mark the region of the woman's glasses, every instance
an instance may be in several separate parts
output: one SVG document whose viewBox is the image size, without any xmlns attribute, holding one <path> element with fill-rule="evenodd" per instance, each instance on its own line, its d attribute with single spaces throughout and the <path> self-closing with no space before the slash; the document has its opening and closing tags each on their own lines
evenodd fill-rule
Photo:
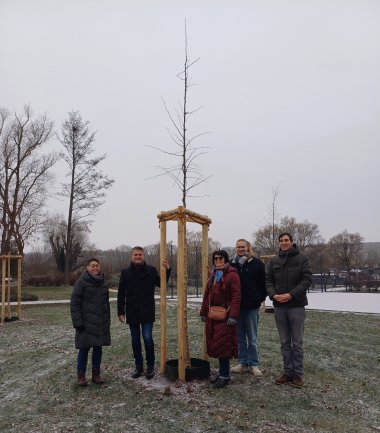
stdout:
<svg viewBox="0 0 380 433">
<path fill-rule="evenodd" d="M 224 260 L 224 257 L 220 256 L 215 256 L 214 259 L 214 261 L 220 261 Z"/>
</svg>

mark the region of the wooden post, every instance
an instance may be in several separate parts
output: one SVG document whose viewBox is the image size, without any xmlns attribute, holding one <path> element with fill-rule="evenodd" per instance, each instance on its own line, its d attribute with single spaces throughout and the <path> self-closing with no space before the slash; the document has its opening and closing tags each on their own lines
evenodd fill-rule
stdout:
<svg viewBox="0 0 380 433">
<path fill-rule="evenodd" d="M 165 370 L 167 358 L 167 333 L 166 298 L 167 292 L 166 270 L 161 264 L 163 259 L 167 259 L 166 254 L 167 249 L 166 232 L 166 221 L 161 221 L 160 224 L 160 310 L 161 314 L 160 318 L 161 330 L 160 371 L 163 374 Z"/>
<path fill-rule="evenodd" d="M 184 253 L 185 249 L 184 240 L 184 231 L 185 217 L 183 214 L 178 217 L 178 244 L 177 277 L 177 286 L 178 308 L 177 316 L 178 320 L 178 376 L 180 380 L 185 380 L 185 360 L 186 350 L 185 346 L 184 333 L 184 289 L 185 291 L 184 282 Z"/>
<path fill-rule="evenodd" d="M 7 286 L 8 306 L 8 320 L 11 320 L 11 306 L 10 302 L 11 294 L 11 260 L 9 256 L 7 259 L 7 273 L 8 277 Z"/>
<path fill-rule="evenodd" d="M 1 257 L 2 261 L 2 299 L 1 318 L 1 324 L 3 324 L 5 320 L 5 285 L 6 265 L 6 259 L 3 257 Z"/>
<path fill-rule="evenodd" d="M 18 299 L 18 319 L 21 320 L 21 291 L 22 273 L 22 259 L 20 258 L 18 258 Z"/>
<path fill-rule="evenodd" d="M 204 224 L 202 226 L 202 293 L 204 294 L 208 278 L 208 225 Z M 205 324 L 203 327 L 203 359 L 208 360 L 206 343 Z"/>
<path fill-rule="evenodd" d="M 186 367 L 191 366 L 190 357 L 187 318 L 187 263 L 186 222 L 201 224 L 203 229 L 202 254 L 202 283 L 204 291 L 208 277 L 208 228 L 212 221 L 206 216 L 198 214 L 187 209 L 180 205 L 178 208 L 164 212 L 160 212 L 157 216 L 161 225 L 161 236 L 160 255 L 166 254 L 166 229 L 163 228 L 163 222 L 174 220 L 178 222 L 178 242 L 177 265 L 177 292 L 178 304 L 177 308 L 178 340 L 178 376 L 180 380 L 185 380 Z M 165 339 L 161 333 L 161 357 L 165 352 L 165 367 L 166 365 L 166 298 L 161 305 L 161 315 L 162 329 L 164 329 Z M 204 340 L 204 358 L 207 359 L 205 347 L 205 337 Z M 166 277 L 161 276 L 161 282 Z M 165 244 L 165 252 L 162 245 Z M 161 358 L 161 364 L 163 364 L 163 358 Z M 163 235 L 165 230 L 165 240 Z M 165 312 L 163 307 L 165 304 Z"/>
</svg>

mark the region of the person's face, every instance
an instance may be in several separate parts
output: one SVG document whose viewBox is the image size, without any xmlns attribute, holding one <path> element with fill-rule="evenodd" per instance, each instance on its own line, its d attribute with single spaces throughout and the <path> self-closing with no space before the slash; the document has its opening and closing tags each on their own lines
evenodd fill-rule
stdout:
<svg viewBox="0 0 380 433">
<path fill-rule="evenodd" d="M 91 261 L 87 266 L 87 271 L 92 274 L 98 274 L 100 271 L 100 265 L 99 263 L 95 261 Z"/>
<path fill-rule="evenodd" d="M 284 235 L 279 241 L 279 244 L 280 250 L 285 251 L 287 251 L 291 249 L 292 247 L 292 242 L 289 237 L 288 235 Z"/>
<path fill-rule="evenodd" d="M 244 256 L 248 251 L 248 247 L 245 241 L 238 241 L 236 244 L 236 252 L 238 256 Z"/>
<path fill-rule="evenodd" d="M 131 260 L 133 264 L 138 265 L 143 263 L 144 261 L 144 255 L 143 251 L 139 250 L 134 250 L 133 252 L 132 250 L 132 255 Z"/>
<path fill-rule="evenodd" d="M 216 268 L 222 268 L 224 266 L 225 262 L 225 258 L 223 256 L 215 255 L 214 258 L 214 264 Z"/>
</svg>

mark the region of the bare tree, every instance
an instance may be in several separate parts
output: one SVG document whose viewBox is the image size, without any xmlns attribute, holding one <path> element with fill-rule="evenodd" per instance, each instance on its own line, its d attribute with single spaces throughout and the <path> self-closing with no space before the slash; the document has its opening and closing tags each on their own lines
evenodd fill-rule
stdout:
<svg viewBox="0 0 380 433">
<path fill-rule="evenodd" d="M 73 259 L 73 232 L 75 225 L 80 221 L 88 226 L 91 222 L 88 218 L 94 215 L 98 209 L 104 202 L 106 194 L 106 190 L 112 186 L 114 180 L 103 174 L 99 167 L 101 162 L 106 158 L 106 154 L 93 157 L 94 149 L 95 133 L 90 130 L 88 121 L 83 121 L 78 111 L 69 112 L 69 118 L 62 123 L 62 135 L 59 139 L 64 149 L 62 156 L 69 169 L 67 175 L 69 179 L 68 182 L 63 184 L 61 194 L 68 199 L 68 211 L 67 222 L 66 245 L 65 278 L 67 282 L 69 278 L 69 273 L 74 264 Z"/>
<path fill-rule="evenodd" d="M 197 159 L 206 152 L 207 147 L 195 146 L 195 140 L 210 132 L 204 132 L 191 136 L 188 135 L 189 123 L 191 116 L 202 108 L 190 109 L 188 98 L 189 89 L 194 85 L 189 74 L 191 67 L 200 59 L 190 60 L 188 57 L 188 48 L 186 22 L 185 20 L 185 54 L 184 69 L 176 75 L 183 83 L 183 100 L 178 102 L 178 107 L 171 111 L 168 107 L 164 99 L 162 98 L 164 106 L 170 120 L 172 128 L 168 130 L 170 136 L 175 145 L 176 149 L 172 151 L 166 150 L 152 146 L 148 146 L 174 158 L 178 163 L 168 167 L 158 166 L 161 174 L 152 178 L 164 175 L 169 177 L 173 182 L 181 191 L 182 205 L 186 208 L 188 197 L 199 197 L 194 195 L 188 195 L 192 190 L 201 184 L 207 181 L 211 176 L 204 176 L 200 167 L 197 163 Z"/>
<path fill-rule="evenodd" d="M 49 246 L 54 257 L 58 272 L 64 272 L 65 270 L 67 245 L 66 241 L 67 237 L 67 222 L 62 214 L 57 214 L 48 218 L 45 230 L 45 241 Z M 72 262 L 76 263 L 84 249 L 88 247 L 88 228 L 86 223 L 81 221 L 77 221 L 72 224 Z"/>
<path fill-rule="evenodd" d="M 330 239 L 328 243 L 331 257 L 334 257 L 335 264 L 339 266 L 348 272 L 356 265 L 360 262 L 361 256 L 363 237 L 358 233 L 348 233 L 346 229 L 344 231 L 334 236 Z"/>
<path fill-rule="evenodd" d="M 322 239 L 319 233 L 319 229 L 318 225 L 305 220 L 302 222 L 297 222 L 295 218 L 286 216 L 282 218 L 278 224 L 269 223 L 258 229 L 254 234 L 254 246 L 264 254 L 274 254 L 278 248 L 278 237 L 281 232 L 290 232 L 302 252 L 309 247 L 317 245 L 321 243 Z"/>
<path fill-rule="evenodd" d="M 4 109 L 0 110 L 0 193 L 1 253 L 14 253 L 23 254 L 25 242 L 38 232 L 42 226 L 44 209 L 48 192 L 48 187 L 52 179 L 50 170 L 57 160 L 59 156 L 53 152 L 47 153 L 42 153 L 42 149 L 53 135 L 53 123 L 44 115 L 34 117 L 30 106 L 25 105 L 21 116 L 16 113 L 12 116 Z"/>
</svg>

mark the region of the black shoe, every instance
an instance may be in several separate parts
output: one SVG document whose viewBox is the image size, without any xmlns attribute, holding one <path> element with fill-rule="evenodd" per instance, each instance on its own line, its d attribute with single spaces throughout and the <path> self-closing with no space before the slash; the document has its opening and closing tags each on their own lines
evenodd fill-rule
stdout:
<svg viewBox="0 0 380 433">
<path fill-rule="evenodd" d="M 147 379 L 151 379 L 153 378 L 155 374 L 154 369 L 154 367 L 149 367 L 148 365 L 146 373 L 146 377 Z"/>
<path fill-rule="evenodd" d="M 216 381 L 214 382 L 213 387 L 216 388 L 220 388 L 224 387 L 229 384 L 230 379 L 229 379 L 218 377 Z"/>
<path fill-rule="evenodd" d="M 209 378 L 209 383 L 214 384 L 216 383 L 219 378 L 219 375 L 215 376 Z"/>
<path fill-rule="evenodd" d="M 143 372 L 143 367 L 139 366 L 136 366 L 136 367 L 131 377 L 134 379 L 135 379 L 139 377 L 140 377 Z"/>
</svg>

